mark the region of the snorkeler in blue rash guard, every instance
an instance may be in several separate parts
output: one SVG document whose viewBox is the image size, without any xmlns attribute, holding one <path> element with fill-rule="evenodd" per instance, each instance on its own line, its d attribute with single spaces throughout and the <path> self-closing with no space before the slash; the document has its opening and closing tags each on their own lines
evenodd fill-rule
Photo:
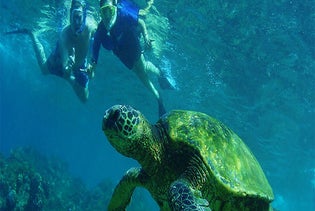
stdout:
<svg viewBox="0 0 315 211">
<path fill-rule="evenodd" d="M 9 34 L 24 33 L 30 35 L 33 45 L 38 63 L 43 74 L 51 74 L 56 75 L 65 79 L 72 85 L 77 95 L 82 102 L 85 102 L 89 96 L 89 92 L 88 85 L 90 77 L 92 77 L 92 73 L 88 72 L 89 68 L 88 69 L 87 58 L 90 45 L 90 41 L 96 29 L 96 24 L 93 25 L 91 21 L 87 19 L 86 2 L 83 0 L 72 0 L 70 11 L 70 25 L 66 26 L 61 32 L 55 49 L 47 59 L 42 45 L 35 34 L 29 29 L 21 29 L 6 33 Z"/>
<path fill-rule="evenodd" d="M 99 24 L 94 37 L 91 66 L 94 70 L 98 59 L 101 44 L 105 49 L 110 50 L 121 60 L 126 67 L 133 70 L 148 89 L 154 94 L 158 101 L 159 109 L 159 115 L 165 114 L 165 109 L 160 94 L 148 77 L 147 73 L 152 72 L 161 77 L 163 76 L 160 70 L 150 62 L 145 60 L 142 51 L 139 38 L 141 33 L 147 46 L 148 47 L 152 47 L 145 25 L 144 21 L 139 18 L 139 9 L 131 2 L 127 0 L 123 0 L 118 2 L 115 0 L 100 0 L 100 13 L 102 20 Z"/>
</svg>

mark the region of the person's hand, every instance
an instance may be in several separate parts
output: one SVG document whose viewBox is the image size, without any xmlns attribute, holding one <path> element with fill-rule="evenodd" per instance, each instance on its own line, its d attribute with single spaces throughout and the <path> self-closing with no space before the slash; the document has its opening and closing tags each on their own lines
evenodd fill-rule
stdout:
<svg viewBox="0 0 315 211">
<path fill-rule="evenodd" d="M 66 74 L 70 75 L 72 71 L 75 61 L 75 56 L 70 55 L 68 58 L 66 68 L 65 66 L 65 70 Z"/>
<path fill-rule="evenodd" d="M 150 49 L 152 48 L 152 42 L 155 40 L 151 40 L 148 35 L 147 33 L 144 37 L 145 47 L 145 48 Z"/>
<path fill-rule="evenodd" d="M 94 78 L 95 74 L 95 72 L 96 64 L 94 63 L 89 63 L 87 66 L 86 71 L 88 74 L 90 78 Z"/>
</svg>

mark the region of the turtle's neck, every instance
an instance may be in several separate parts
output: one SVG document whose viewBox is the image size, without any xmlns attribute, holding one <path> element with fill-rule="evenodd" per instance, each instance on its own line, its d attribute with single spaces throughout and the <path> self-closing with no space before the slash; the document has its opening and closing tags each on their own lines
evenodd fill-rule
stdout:
<svg viewBox="0 0 315 211">
<path fill-rule="evenodd" d="M 138 152 L 136 156 L 136 160 L 140 163 L 142 167 L 149 176 L 153 175 L 158 171 L 161 166 L 161 164 L 163 161 L 165 152 L 164 151 L 165 138 L 164 130 L 158 125 L 150 125 L 150 127 L 145 130 L 143 140 L 142 138 L 141 148 Z"/>
</svg>

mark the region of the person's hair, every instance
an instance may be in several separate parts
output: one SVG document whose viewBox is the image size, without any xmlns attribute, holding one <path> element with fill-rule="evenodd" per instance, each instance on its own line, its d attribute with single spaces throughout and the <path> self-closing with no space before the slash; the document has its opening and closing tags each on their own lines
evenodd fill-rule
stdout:
<svg viewBox="0 0 315 211">
<path fill-rule="evenodd" d="M 81 25 L 80 29 L 77 30 L 76 33 L 77 34 L 81 33 L 84 29 L 86 24 L 87 10 L 87 5 L 85 0 L 72 0 L 71 4 L 70 13 L 70 21 L 72 17 L 72 14 L 73 10 L 78 9 L 82 7 L 83 17 L 83 23 Z"/>
<path fill-rule="evenodd" d="M 72 0 L 71 5 L 70 11 L 71 11 L 75 8 L 82 7 L 84 10 L 86 6 L 86 4 L 85 0 Z"/>
</svg>

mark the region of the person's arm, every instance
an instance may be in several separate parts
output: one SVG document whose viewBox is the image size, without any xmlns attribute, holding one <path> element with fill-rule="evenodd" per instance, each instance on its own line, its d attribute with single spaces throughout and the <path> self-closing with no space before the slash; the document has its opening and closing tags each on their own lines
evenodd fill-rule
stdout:
<svg viewBox="0 0 315 211">
<path fill-rule="evenodd" d="M 140 27 L 142 35 L 144 39 L 145 43 L 147 47 L 151 48 L 152 46 L 151 40 L 149 38 L 147 29 L 145 23 L 143 19 L 139 18 L 138 21 L 138 23 Z"/>
<path fill-rule="evenodd" d="M 60 57 L 62 66 L 64 69 L 65 72 L 69 77 L 71 73 L 74 65 L 75 63 L 75 49 L 73 48 L 69 48 L 69 41 L 68 36 L 70 32 L 70 26 L 67 26 L 61 33 L 58 42 L 58 47 L 57 49 L 59 52 Z"/>
<path fill-rule="evenodd" d="M 154 0 L 147 0 L 147 6 L 144 8 L 139 10 L 139 15 L 141 16 L 145 16 L 149 11 L 154 2 Z"/>
<path fill-rule="evenodd" d="M 99 55 L 99 53 L 101 45 L 101 38 L 99 28 L 98 28 L 94 34 L 93 38 L 92 36 L 90 41 L 91 47 L 91 57 L 90 61 L 88 65 L 87 71 L 91 74 L 91 77 L 94 77 L 94 71 L 96 67 Z"/>
<path fill-rule="evenodd" d="M 101 45 L 101 34 L 99 28 L 98 28 L 94 35 L 93 43 L 92 45 L 92 49 L 91 62 L 97 64 L 98 59 L 99 55 L 99 53 Z"/>
</svg>

